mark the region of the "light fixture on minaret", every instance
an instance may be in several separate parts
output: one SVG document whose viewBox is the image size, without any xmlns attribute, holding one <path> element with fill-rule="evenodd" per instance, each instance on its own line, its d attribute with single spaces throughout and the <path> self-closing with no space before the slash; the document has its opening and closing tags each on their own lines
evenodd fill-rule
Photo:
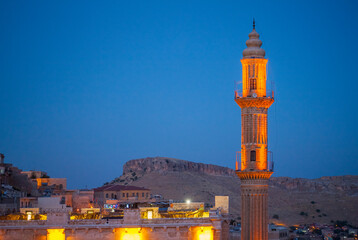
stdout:
<svg viewBox="0 0 358 240">
<path fill-rule="evenodd" d="M 265 50 L 261 49 L 262 42 L 259 38 L 259 34 L 255 31 L 255 20 L 253 20 L 253 31 L 249 34 L 249 38 L 246 42 L 247 48 L 243 51 L 242 66 L 242 81 L 235 92 L 235 101 L 241 108 L 241 151 L 237 153 L 236 164 L 236 174 L 241 180 L 241 229 L 241 240 L 268 240 L 268 180 L 273 172 L 273 166 L 272 153 L 268 151 L 267 124 L 267 117 L 268 109 L 274 101 L 273 91 L 268 86 L 266 72 L 267 59 L 265 59 Z"/>
</svg>

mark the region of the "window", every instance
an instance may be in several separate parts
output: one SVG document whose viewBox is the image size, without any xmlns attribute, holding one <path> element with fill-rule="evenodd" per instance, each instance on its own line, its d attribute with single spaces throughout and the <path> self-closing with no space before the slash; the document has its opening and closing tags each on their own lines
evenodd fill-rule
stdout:
<svg viewBox="0 0 358 240">
<path fill-rule="evenodd" d="M 114 195 L 114 199 L 117 199 L 117 195 Z"/>
<path fill-rule="evenodd" d="M 135 193 L 132 193 L 132 197 L 136 196 L 135 195 Z"/>
<path fill-rule="evenodd" d="M 153 217 L 153 211 L 152 210 L 148 210 L 147 213 L 147 215 L 148 219 L 152 219 Z"/>
<path fill-rule="evenodd" d="M 108 192 L 106 195 L 106 198 L 108 198 Z"/>
<path fill-rule="evenodd" d="M 148 198 L 148 193 L 146 193 L 146 198 Z"/>
<path fill-rule="evenodd" d="M 144 193 L 142 193 L 142 197 L 144 197 Z"/>
<path fill-rule="evenodd" d="M 112 200 L 114 198 L 114 194 L 112 192 L 111 196 Z"/>
<path fill-rule="evenodd" d="M 126 195 L 127 199 L 129 195 L 127 192 Z"/>
<path fill-rule="evenodd" d="M 138 197 L 138 191 L 136 194 L 136 197 Z"/>
<path fill-rule="evenodd" d="M 125 197 L 125 193 L 123 193 L 122 195 L 123 199 Z"/>
<path fill-rule="evenodd" d="M 256 78 L 251 78 L 250 81 L 250 90 L 256 90 L 257 89 Z"/>
<path fill-rule="evenodd" d="M 249 64 L 248 69 L 248 76 L 251 78 L 257 77 L 255 76 L 255 72 L 256 66 L 254 63 L 251 67 Z"/>
<path fill-rule="evenodd" d="M 253 149 L 250 153 L 250 161 L 256 161 L 256 151 L 254 150 Z"/>
</svg>

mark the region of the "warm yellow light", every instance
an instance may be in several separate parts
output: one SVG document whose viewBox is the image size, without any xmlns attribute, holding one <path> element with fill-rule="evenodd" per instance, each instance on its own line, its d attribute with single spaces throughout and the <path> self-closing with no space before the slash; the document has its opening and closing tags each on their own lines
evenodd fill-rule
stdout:
<svg viewBox="0 0 358 240">
<path fill-rule="evenodd" d="M 27 215 L 27 219 L 28 221 L 32 219 L 32 212 L 31 211 L 27 211 L 26 213 Z"/>
<path fill-rule="evenodd" d="M 118 228 L 120 229 L 116 229 L 115 234 L 115 239 L 118 240 L 142 240 L 142 237 L 141 228 Z"/>
<path fill-rule="evenodd" d="M 186 201 L 187 204 L 190 204 L 191 202 L 190 198 L 189 200 L 188 198 Z"/>
<path fill-rule="evenodd" d="M 153 217 L 153 211 L 149 210 L 147 213 L 147 215 L 148 219 L 152 219 Z"/>
<path fill-rule="evenodd" d="M 195 227 L 195 231 L 194 229 L 195 235 L 194 240 L 213 240 L 213 232 L 211 227 Z"/>
<path fill-rule="evenodd" d="M 65 240 L 65 236 L 64 229 L 47 229 L 47 240 Z"/>
</svg>

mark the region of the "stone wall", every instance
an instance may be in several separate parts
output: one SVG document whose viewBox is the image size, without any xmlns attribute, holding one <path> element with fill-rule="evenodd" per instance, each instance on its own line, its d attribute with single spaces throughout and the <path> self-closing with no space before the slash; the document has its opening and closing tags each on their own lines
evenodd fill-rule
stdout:
<svg viewBox="0 0 358 240">
<path fill-rule="evenodd" d="M 138 240 L 157 239 L 200 240 L 204 235 L 205 239 L 222 240 L 228 239 L 228 235 L 227 220 L 221 216 L 214 215 L 209 218 L 191 218 L 145 219 L 141 219 L 139 210 L 125 210 L 124 219 L 119 219 L 77 220 L 69 220 L 67 211 L 59 211 L 50 213 L 51 217 L 44 221 L 0 221 L 0 240 L 101 240 L 137 239 Z"/>
</svg>

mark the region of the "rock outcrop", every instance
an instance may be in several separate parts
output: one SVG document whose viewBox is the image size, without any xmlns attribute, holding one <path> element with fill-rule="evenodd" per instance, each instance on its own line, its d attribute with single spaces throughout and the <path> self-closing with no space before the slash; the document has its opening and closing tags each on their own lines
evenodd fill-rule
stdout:
<svg viewBox="0 0 358 240">
<path fill-rule="evenodd" d="M 132 185 L 149 188 L 153 194 L 160 194 L 166 199 L 172 199 L 181 200 L 190 199 L 193 201 L 203 201 L 210 204 L 214 204 L 213 200 L 215 195 L 227 195 L 230 199 L 230 211 L 233 218 L 239 217 L 241 201 L 240 194 L 240 182 L 233 169 L 207 164 L 191 162 L 177 159 L 160 157 L 146 158 L 128 161 L 123 168 L 123 175 L 110 182 L 125 185 Z M 294 178 L 286 177 L 271 177 L 269 184 L 269 217 L 276 217 L 270 221 L 284 223 L 290 225 L 295 224 L 314 223 L 327 223 L 338 220 L 346 220 L 350 223 L 358 226 L 358 176 L 335 176 L 331 177 L 323 177 L 315 179 Z"/>
<path fill-rule="evenodd" d="M 210 175 L 215 176 L 235 176 L 235 173 L 233 169 L 228 168 L 215 165 L 200 163 L 193 162 L 171 158 L 161 157 L 146 157 L 148 158 L 137 159 L 131 160 L 125 163 L 123 167 L 123 174 L 121 177 L 114 179 L 111 183 L 119 182 L 124 184 L 128 184 L 136 180 L 146 174 L 152 173 L 165 174 L 169 172 L 182 172 L 187 171 L 197 173 Z"/>
</svg>

